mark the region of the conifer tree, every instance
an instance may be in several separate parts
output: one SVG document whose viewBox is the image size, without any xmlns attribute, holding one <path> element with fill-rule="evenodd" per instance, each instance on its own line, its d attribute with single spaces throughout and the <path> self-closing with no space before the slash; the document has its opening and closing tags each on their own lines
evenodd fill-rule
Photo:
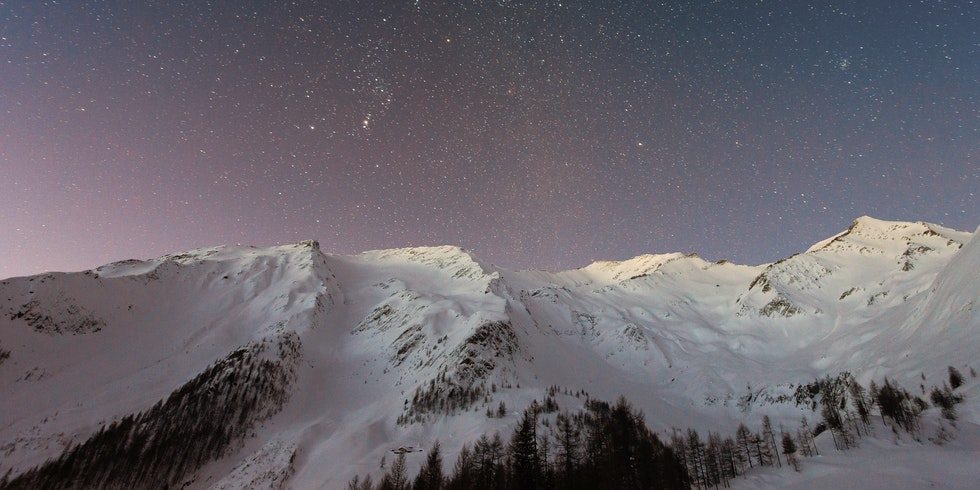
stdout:
<svg viewBox="0 0 980 490">
<path fill-rule="evenodd" d="M 848 448 L 847 439 L 844 433 L 846 429 L 844 421 L 839 409 L 840 401 L 836 398 L 836 394 L 833 389 L 826 387 L 821 391 L 821 414 L 827 427 L 830 431 L 836 448 L 839 450 Z"/>
<path fill-rule="evenodd" d="M 468 445 L 464 444 L 461 449 L 454 466 L 454 470 L 450 480 L 449 488 L 468 489 L 472 488 L 475 483 L 475 477 L 473 473 L 475 462 L 471 451 Z"/>
<path fill-rule="evenodd" d="M 918 428 L 918 421 L 925 402 L 918 398 L 911 395 L 896 384 L 886 378 L 877 393 L 876 402 L 879 407 L 881 415 L 890 419 L 901 428 L 910 433 L 915 433 Z"/>
<path fill-rule="evenodd" d="M 406 458 L 404 453 L 400 453 L 396 458 L 382 480 L 380 488 L 383 490 L 407 490 L 408 486 L 408 478 L 406 468 Z"/>
<path fill-rule="evenodd" d="M 553 466 L 551 463 L 551 454 L 552 444 L 551 439 L 547 433 L 542 433 L 538 439 L 538 451 L 537 460 L 539 463 L 539 486 L 542 488 L 554 488 L 554 476 Z"/>
<path fill-rule="evenodd" d="M 687 454 L 686 458 L 688 465 L 688 472 L 693 483 L 700 488 L 708 486 L 704 457 L 704 446 L 697 431 L 693 429 L 688 429 L 687 444 Z"/>
<path fill-rule="evenodd" d="M 744 423 L 740 423 L 736 431 L 736 446 L 738 450 L 738 453 L 744 455 L 744 460 L 747 460 L 750 468 L 754 467 L 752 460 L 752 443 L 751 441 L 752 433 Z"/>
<path fill-rule="evenodd" d="M 722 441 L 722 458 L 724 466 L 724 475 L 726 479 L 731 480 L 737 478 L 742 471 L 737 455 L 738 451 L 737 451 L 734 439 L 727 437 Z"/>
<path fill-rule="evenodd" d="M 721 439 L 719 435 L 715 433 L 709 432 L 707 445 L 705 451 L 705 464 L 707 471 L 707 484 L 715 486 L 717 488 L 720 483 L 727 485 L 722 476 L 723 475 L 721 453 Z"/>
<path fill-rule="evenodd" d="M 556 431 L 557 455 L 559 466 L 560 478 L 565 484 L 565 488 L 572 488 L 572 483 L 574 479 L 574 471 L 579 462 L 581 434 L 578 428 L 572 421 L 570 416 L 566 413 L 560 413 L 557 417 Z"/>
<path fill-rule="evenodd" d="M 855 379 L 851 378 L 848 388 L 851 396 L 852 403 L 853 403 L 858 416 L 866 431 L 871 428 L 870 411 L 870 403 L 866 391 Z"/>
<path fill-rule="evenodd" d="M 964 380 L 963 376 L 956 368 L 952 366 L 948 366 L 949 382 L 950 387 L 954 390 L 962 386 Z"/>
<path fill-rule="evenodd" d="M 511 470 L 513 478 L 527 488 L 534 488 L 537 484 L 540 469 L 538 458 L 537 435 L 537 410 L 533 407 L 524 412 L 510 443 Z"/>
<path fill-rule="evenodd" d="M 930 395 L 930 399 L 934 405 L 940 408 L 942 417 L 953 422 L 957 419 L 956 409 L 955 405 L 963 400 L 962 396 L 953 392 L 949 385 L 944 385 L 943 389 L 933 388 Z"/>
<path fill-rule="evenodd" d="M 504 478 L 503 471 L 505 467 L 503 462 L 504 452 L 504 447 L 502 439 L 499 433 L 495 433 L 492 438 L 482 435 L 474 445 L 472 457 L 474 470 L 472 476 L 478 488 L 493 488 L 502 484 Z"/>
<path fill-rule="evenodd" d="M 434 443 L 428 454 L 425 462 L 419 472 L 414 482 L 413 490 L 440 490 L 443 486 L 443 474 L 441 448 L 439 441 L 437 439 Z"/>
<path fill-rule="evenodd" d="M 779 455 L 779 450 L 769 416 L 765 415 L 763 418 L 763 436 L 766 440 L 766 443 L 771 445 L 772 451 L 776 459 L 778 467 L 781 467 L 781 461 Z"/>
<path fill-rule="evenodd" d="M 671 437 L 670 446 L 680 462 L 688 472 L 690 474 L 690 466 L 688 458 L 688 451 L 686 439 L 681 431 L 675 428 Z"/>
<path fill-rule="evenodd" d="M 808 448 L 808 452 L 814 454 L 819 455 L 819 451 L 816 445 L 813 435 L 812 431 L 809 426 L 806 416 L 803 416 L 801 420 L 800 432 L 803 440 L 805 440 Z"/>
<path fill-rule="evenodd" d="M 799 466 L 796 454 L 797 449 L 792 437 L 789 433 L 783 432 L 782 435 L 782 450 L 787 459 L 787 463 L 793 467 L 795 471 L 799 472 Z"/>
<path fill-rule="evenodd" d="M 753 450 L 753 452 L 760 466 L 772 466 L 772 461 L 769 446 L 758 433 L 752 433 L 750 440 Z"/>
</svg>

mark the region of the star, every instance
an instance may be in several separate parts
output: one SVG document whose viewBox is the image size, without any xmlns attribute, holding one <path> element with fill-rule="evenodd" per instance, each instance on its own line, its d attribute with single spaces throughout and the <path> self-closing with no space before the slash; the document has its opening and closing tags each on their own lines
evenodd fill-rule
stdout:
<svg viewBox="0 0 980 490">
<path fill-rule="evenodd" d="M 163 4 L 150 10 L 79 0 L 67 3 L 17 2 L 6 6 L 0 46 L 3 96 L 0 137 L 0 229 L 21 229 L 16 237 L 0 234 L 0 276 L 92 267 L 121 258 L 153 256 L 214 243 L 266 244 L 319 237 L 324 250 L 341 253 L 418 244 L 450 243 L 503 266 L 574 268 L 594 260 L 679 250 L 745 263 L 765 263 L 792 254 L 799 242 L 832 235 L 858 215 L 936 223 L 972 231 L 980 220 L 974 119 L 980 64 L 974 63 L 975 6 L 967 2 L 917 2 L 890 9 L 879 1 L 848 7 L 786 3 L 585 1 L 581 2 L 336 2 Z"/>
</svg>

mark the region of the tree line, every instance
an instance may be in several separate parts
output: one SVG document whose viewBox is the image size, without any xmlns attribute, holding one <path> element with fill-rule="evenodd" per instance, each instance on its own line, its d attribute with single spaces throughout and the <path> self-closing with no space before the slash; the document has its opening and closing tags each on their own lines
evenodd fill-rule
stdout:
<svg viewBox="0 0 980 490">
<path fill-rule="evenodd" d="M 11 479 L 10 472 L 0 480 L 0 489 L 11 489 L 171 488 L 178 485 L 185 477 L 205 464 L 224 456 L 249 434 L 257 423 L 277 413 L 288 398 L 290 385 L 294 378 L 294 363 L 300 347 L 298 336 L 289 333 L 278 339 L 278 356 L 270 359 L 262 355 L 270 341 L 254 344 L 238 349 L 216 362 L 148 410 L 126 416 L 102 427 L 85 441 L 68 447 L 60 456 Z"/>
<path fill-rule="evenodd" d="M 802 458 L 820 454 L 814 437 L 828 430 L 837 451 L 856 447 L 858 439 L 873 432 L 872 417 L 875 411 L 892 429 L 918 435 L 920 413 L 930 405 L 923 398 L 910 393 L 888 377 L 866 388 L 848 373 L 819 379 L 798 389 L 797 404 L 805 404 L 821 418 L 813 429 L 805 415 L 795 428 L 775 427 L 768 416 L 762 416 L 760 430 L 754 431 L 742 422 L 731 436 L 709 431 L 705 437 L 695 429 L 675 430 L 666 443 L 647 427 L 644 416 L 622 397 L 613 405 L 587 397 L 582 412 L 560 411 L 554 397 L 558 387 L 550 387 L 544 403 L 534 402 L 521 414 L 517 425 L 506 439 L 498 433 L 482 436 L 474 443 L 464 445 L 450 472 L 444 473 L 441 447 L 436 441 L 415 479 L 408 478 L 404 453 L 399 456 L 376 483 L 370 476 L 356 477 L 348 483 L 348 490 L 443 490 L 575 489 L 728 488 L 733 480 L 756 467 L 786 467 L 799 472 Z M 954 391 L 964 383 L 964 376 L 953 367 L 948 368 L 949 382 L 932 389 L 929 399 L 940 409 L 943 420 L 956 421 L 956 404 L 963 402 L 963 395 Z M 506 409 L 502 401 L 496 410 L 487 409 L 488 417 L 503 417 Z"/>
<path fill-rule="evenodd" d="M 516 427 L 506 440 L 499 434 L 481 436 L 475 443 L 463 446 L 451 472 L 444 474 L 441 450 L 438 442 L 430 449 L 425 462 L 415 478 L 410 480 L 406 473 L 405 454 L 400 454 L 376 484 L 371 477 L 355 477 L 347 487 L 352 490 L 519 489 L 656 488 L 689 488 L 687 473 L 682 460 L 673 449 L 647 427 L 643 414 L 633 408 L 625 398 L 621 398 L 614 404 L 588 399 L 583 410 L 577 413 L 561 412 L 552 417 L 544 416 L 559 407 L 553 400 L 547 406 L 535 402 L 522 413 Z"/>
</svg>

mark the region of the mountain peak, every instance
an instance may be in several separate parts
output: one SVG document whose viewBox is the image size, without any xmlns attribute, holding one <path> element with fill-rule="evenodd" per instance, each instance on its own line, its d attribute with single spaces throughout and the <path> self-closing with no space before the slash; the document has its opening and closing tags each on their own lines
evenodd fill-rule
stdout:
<svg viewBox="0 0 980 490">
<path fill-rule="evenodd" d="M 850 226 L 849 231 L 875 232 L 886 233 L 892 231 L 905 229 L 916 226 L 923 226 L 924 222 L 918 222 L 896 221 L 878 219 L 867 215 L 862 215 L 854 220 Z"/>
<path fill-rule="evenodd" d="M 960 232 L 922 221 L 911 222 L 883 220 L 864 215 L 855 219 L 848 228 L 837 234 L 812 245 L 806 252 L 815 252 L 821 250 L 837 250 L 841 244 L 849 243 L 853 244 L 857 243 L 864 247 L 870 246 L 877 247 L 886 247 L 892 244 L 906 244 L 915 237 L 928 236 L 936 236 L 962 243 L 969 239 L 970 233 Z"/>
<path fill-rule="evenodd" d="M 433 269 L 448 271 L 453 278 L 467 278 L 474 279 L 490 277 L 491 273 L 490 267 L 486 266 L 469 251 L 454 245 L 442 245 L 438 246 L 425 246 L 378 250 L 369 251 L 361 253 L 357 257 L 368 260 L 374 260 L 407 265 L 411 264 L 422 265 Z"/>
<path fill-rule="evenodd" d="M 476 262 L 475 258 L 471 252 L 459 246 L 453 245 L 437 245 L 435 246 L 420 246 L 373 250 L 364 252 L 360 255 L 370 256 L 383 259 L 389 259 L 403 258 L 410 261 L 417 262 L 420 260 L 439 258 L 467 258 Z"/>
<path fill-rule="evenodd" d="M 566 272 L 577 272 L 584 273 L 596 280 L 615 282 L 650 273 L 669 263 L 687 258 L 696 258 L 697 254 L 686 254 L 678 252 L 661 254 L 645 254 L 619 261 L 612 260 L 596 261 L 582 268 Z"/>
</svg>

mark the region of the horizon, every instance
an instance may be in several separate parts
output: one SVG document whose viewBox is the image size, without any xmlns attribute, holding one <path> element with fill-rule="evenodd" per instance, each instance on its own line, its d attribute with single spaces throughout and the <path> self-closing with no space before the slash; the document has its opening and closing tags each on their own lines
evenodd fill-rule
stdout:
<svg viewBox="0 0 980 490">
<path fill-rule="evenodd" d="M 146 261 L 184 252 L 203 249 L 221 247 L 266 248 L 296 244 L 309 240 L 319 243 L 321 252 L 330 255 L 350 256 L 368 252 L 406 248 L 431 248 L 447 246 L 457 247 L 470 254 L 476 259 L 494 266 L 512 270 L 537 270 L 551 272 L 559 272 L 580 269 L 592 264 L 602 262 L 621 262 L 646 255 L 661 255 L 677 253 L 688 255 L 695 255 L 709 262 L 727 261 L 736 265 L 753 266 L 766 265 L 805 251 L 815 244 L 846 231 L 847 225 L 837 231 L 817 239 L 783 255 L 759 262 L 744 262 L 721 256 L 712 256 L 693 250 L 647 251 L 621 257 L 598 257 L 581 264 L 558 268 L 547 268 L 535 266 L 518 266 L 496 262 L 486 258 L 479 251 L 463 245 L 450 243 L 418 244 L 380 248 L 376 248 L 347 252 L 340 252 L 325 248 L 319 239 L 309 238 L 293 241 L 264 244 L 244 243 L 240 242 L 190 246 L 185 248 L 170 250 L 154 255 L 140 257 L 132 256 L 113 258 L 94 265 L 68 269 L 46 270 L 10 275 L 0 275 L 1 280 L 52 273 L 70 273 L 92 270 L 105 265 L 132 259 Z M 962 232 L 975 234 L 980 228 L 980 224 L 971 231 L 967 228 L 959 228 L 926 220 L 883 219 L 865 214 L 857 217 L 848 223 L 852 224 L 863 217 L 881 221 L 901 223 L 923 223 L 940 226 Z"/>
<path fill-rule="evenodd" d="M 0 8 L 0 276 L 82 268 L 128 256 L 147 256 L 218 243 L 285 243 L 313 237 L 339 254 L 423 243 L 455 243 L 506 266 L 564 269 L 600 258 L 628 257 L 652 251 L 688 250 L 741 263 L 762 263 L 781 257 L 863 215 L 930 221 L 960 229 L 980 223 L 977 108 L 980 67 L 974 57 L 975 8 L 958 3 L 895 5 L 882 1 L 760 6 L 738 2 L 654 4 L 636 0 L 608 2 L 312 2 L 296 5 L 222 3 L 181 5 L 25 2 Z"/>
</svg>

